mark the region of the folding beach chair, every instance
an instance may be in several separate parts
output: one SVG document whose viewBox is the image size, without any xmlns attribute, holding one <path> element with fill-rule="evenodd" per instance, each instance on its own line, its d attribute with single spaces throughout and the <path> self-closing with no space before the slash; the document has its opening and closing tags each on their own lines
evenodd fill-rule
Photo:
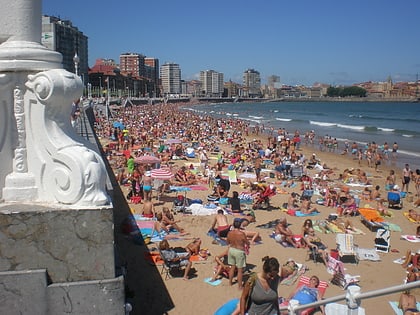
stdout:
<svg viewBox="0 0 420 315">
<path fill-rule="evenodd" d="M 236 170 L 228 170 L 228 175 L 230 184 L 236 184 L 238 183 L 237 179 L 237 175 Z"/>
<path fill-rule="evenodd" d="M 319 296 L 321 300 L 325 294 L 325 292 L 329 285 L 328 282 L 320 280 L 318 288 Z M 310 281 L 310 277 L 303 275 L 299 278 L 299 280 L 297 284 L 297 288 L 299 288 L 305 285 L 309 287 Z M 299 315 L 308 315 L 313 313 L 316 309 L 316 307 L 311 307 L 300 311 Z M 287 306 L 289 302 L 283 302 L 280 306 L 280 307 Z"/>
<path fill-rule="evenodd" d="M 390 246 L 390 231 L 385 229 L 378 229 L 376 234 L 375 243 L 375 247 L 376 251 L 387 253 L 389 252 Z"/>
<path fill-rule="evenodd" d="M 336 235 L 336 237 L 337 249 L 339 253 L 339 258 L 341 262 L 351 261 L 357 264 L 358 262 L 356 247 L 354 243 L 354 238 L 353 234 L 346 234 L 340 233 Z"/>
</svg>

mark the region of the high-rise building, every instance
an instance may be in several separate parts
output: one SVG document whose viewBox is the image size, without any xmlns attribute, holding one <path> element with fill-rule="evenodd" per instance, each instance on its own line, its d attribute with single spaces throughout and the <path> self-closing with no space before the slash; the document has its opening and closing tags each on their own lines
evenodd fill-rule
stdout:
<svg viewBox="0 0 420 315">
<path fill-rule="evenodd" d="M 162 85 L 162 92 L 164 95 L 173 94 L 181 94 L 181 70 L 179 64 L 171 63 L 166 63 L 160 67 L 160 74 Z"/>
<path fill-rule="evenodd" d="M 159 59 L 150 57 L 147 57 L 144 59 L 146 72 L 146 77 L 156 84 L 160 83 L 159 82 Z"/>
<path fill-rule="evenodd" d="M 77 27 L 73 26 L 71 22 L 67 20 L 62 20 L 56 17 L 44 15 L 42 18 L 42 32 L 41 43 L 46 47 L 62 54 L 63 58 L 63 68 L 69 72 L 78 73 L 86 84 L 87 81 L 88 69 L 88 37 L 83 34 L 83 32 L 79 31 Z M 77 72 L 75 68 L 75 63 L 73 59 L 77 52 L 79 59 Z"/>
<path fill-rule="evenodd" d="M 126 75 L 130 75 L 135 78 L 144 77 L 146 77 L 145 60 L 145 56 L 141 54 L 135 53 L 125 53 L 120 55 L 120 68 L 121 74 Z"/>
<path fill-rule="evenodd" d="M 253 97 L 257 97 L 261 95 L 261 82 L 260 73 L 257 71 L 253 69 L 247 69 L 243 74 L 243 85 L 244 85 L 243 89 L 245 93 L 247 94 L 243 96 Z"/>
<path fill-rule="evenodd" d="M 203 71 L 200 71 L 200 79 L 202 86 L 202 94 L 207 97 L 221 97 L 223 93 L 224 87 L 223 76 L 224 78 L 223 73 L 220 73 L 213 70 L 207 70 Z"/>
</svg>

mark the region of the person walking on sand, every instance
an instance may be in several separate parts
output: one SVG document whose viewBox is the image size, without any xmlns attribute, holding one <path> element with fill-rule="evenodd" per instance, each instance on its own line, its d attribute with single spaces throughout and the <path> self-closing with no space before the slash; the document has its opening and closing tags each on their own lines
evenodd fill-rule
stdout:
<svg viewBox="0 0 420 315">
<path fill-rule="evenodd" d="M 409 166 L 409 164 L 405 164 L 405 166 L 402 172 L 402 187 L 401 191 L 404 191 L 404 187 L 406 191 L 408 194 L 409 190 L 409 185 L 411 178 L 411 170 Z"/>
<path fill-rule="evenodd" d="M 246 235 L 241 229 L 241 220 L 234 220 L 233 225 L 233 230 L 229 231 L 227 238 L 227 242 L 229 246 L 228 257 L 228 263 L 231 267 L 229 271 L 229 283 L 232 287 L 234 274 L 237 268 L 237 278 L 238 288 L 241 290 L 243 287 L 242 279 L 243 277 L 243 271 L 246 266 L 246 249 L 249 248 L 249 243 L 248 239 Z"/>
<path fill-rule="evenodd" d="M 255 159 L 254 165 L 254 169 L 256 177 L 256 182 L 260 182 L 261 180 L 261 174 L 262 160 L 260 156 L 257 156 Z"/>
</svg>

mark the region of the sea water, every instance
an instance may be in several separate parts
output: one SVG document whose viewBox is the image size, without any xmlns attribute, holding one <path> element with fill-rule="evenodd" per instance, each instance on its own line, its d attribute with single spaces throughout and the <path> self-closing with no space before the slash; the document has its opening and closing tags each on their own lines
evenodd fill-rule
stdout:
<svg viewBox="0 0 420 315">
<path fill-rule="evenodd" d="M 395 141 L 399 147 L 397 156 L 396 167 L 401 167 L 407 162 L 413 170 L 420 167 L 420 103 L 388 102 L 290 102 L 249 102 L 210 104 L 190 107 L 195 112 L 228 119 L 242 119 L 248 121 L 252 127 L 256 125 L 262 126 L 267 130 L 274 129 L 274 135 L 279 128 L 285 128 L 289 133 L 293 134 L 295 130 L 299 130 L 302 136 L 306 131 L 314 130 L 317 136 L 330 136 L 337 139 L 340 143 L 339 152 L 343 150 L 345 141 L 358 143 L 360 147 L 373 142 L 382 146 L 386 141 L 391 149 Z"/>
</svg>

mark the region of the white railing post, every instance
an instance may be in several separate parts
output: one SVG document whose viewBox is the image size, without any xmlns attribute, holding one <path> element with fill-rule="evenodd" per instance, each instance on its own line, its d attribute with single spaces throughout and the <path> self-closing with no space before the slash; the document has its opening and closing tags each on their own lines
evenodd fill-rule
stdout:
<svg viewBox="0 0 420 315">
<path fill-rule="evenodd" d="M 354 285 L 349 285 L 347 288 L 346 299 L 346 303 L 348 308 L 347 315 L 357 315 L 358 313 L 358 309 L 360 305 L 361 301 L 359 297 L 361 289 L 360 286 L 353 284 Z"/>
</svg>

